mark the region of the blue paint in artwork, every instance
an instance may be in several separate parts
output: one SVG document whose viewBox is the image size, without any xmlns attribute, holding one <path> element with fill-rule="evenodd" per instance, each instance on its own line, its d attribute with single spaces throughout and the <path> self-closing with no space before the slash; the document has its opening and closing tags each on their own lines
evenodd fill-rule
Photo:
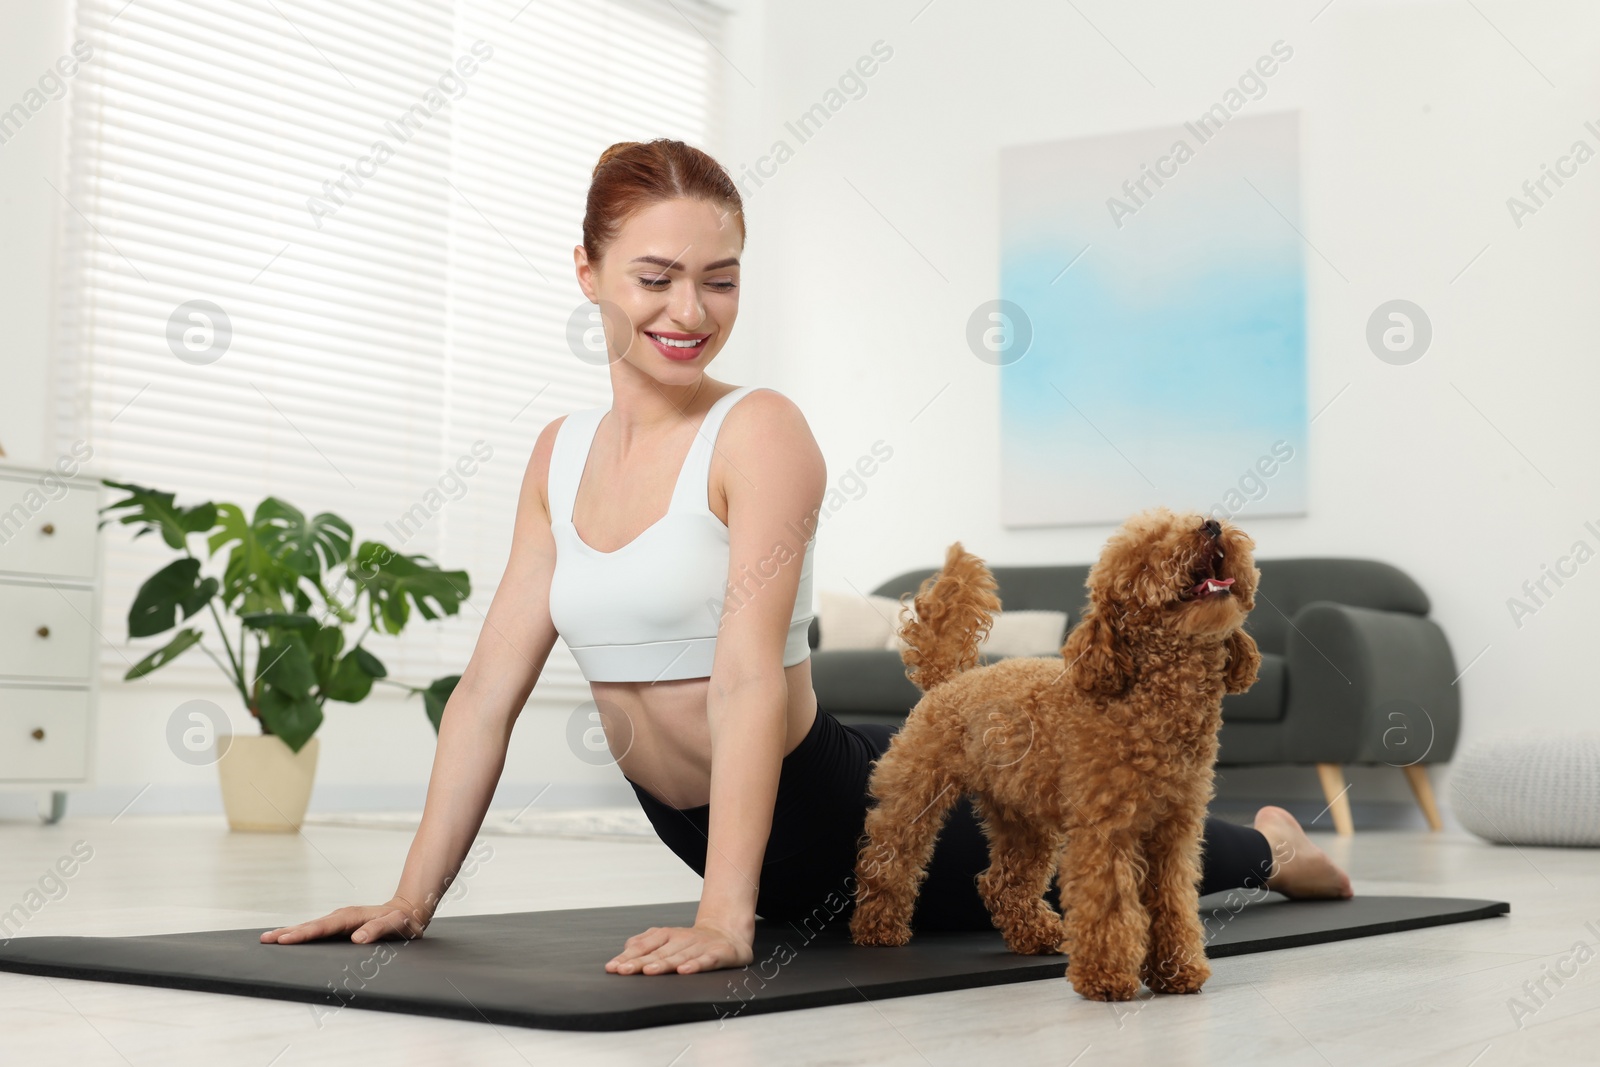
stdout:
<svg viewBox="0 0 1600 1067">
<path fill-rule="evenodd" d="M 1030 353 L 1001 369 L 1005 426 L 1038 429 L 1058 422 L 1065 410 L 1062 392 L 1095 421 L 1091 408 L 1115 426 L 1179 437 L 1186 427 L 1202 433 L 1216 427 L 1264 433 L 1305 423 L 1304 319 L 1305 287 L 1296 250 L 1276 261 L 1218 262 L 1183 278 L 1167 278 L 1135 305 L 1111 289 L 1088 258 L 1074 266 L 1065 281 L 1049 284 L 1062 265 L 1059 253 L 1007 255 L 1003 267 L 1003 294 L 1028 312 L 1034 333 Z"/>
</svg>

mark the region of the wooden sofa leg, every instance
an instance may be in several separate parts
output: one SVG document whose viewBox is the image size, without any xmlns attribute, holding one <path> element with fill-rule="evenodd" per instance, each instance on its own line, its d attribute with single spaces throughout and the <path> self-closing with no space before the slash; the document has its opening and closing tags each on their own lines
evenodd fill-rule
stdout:
<svg viewBox="0 0 1600 1067">
<path fill-rule="evenodd" d="M 1412 764 L 1403 767 L 1412 791 L 1427 821 L 1431 831 L 1438 832 L 1442 830 L 1442 822 L 1426 767 L 1420 764 Z"/>
<path fill-rule="evenodd" d="M 1329 763 L 1320 763 L 1316 765 L 1324 794 L 1329 805 L 1337 834 L 1348 836 L 1354 833 L 1353 821 L 1346 786 L 1340 765 Z"/>
</svg>

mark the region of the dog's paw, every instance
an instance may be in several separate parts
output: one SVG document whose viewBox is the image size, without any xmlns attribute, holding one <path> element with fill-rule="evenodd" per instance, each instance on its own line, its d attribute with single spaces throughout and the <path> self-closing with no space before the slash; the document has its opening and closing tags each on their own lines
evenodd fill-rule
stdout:
<svg viewBox="0 0 1600 1067">
<path fill-rule="evenodd" d="M 1059 916 L 1045 905 L 1041 914 L 1031 916 L 1026 921 L 1004 925 L 998 924 L 1008 947 L 1014 953 L 1026 955 L 1053 954 L 1061 953 L 1066 940 L 1066 934 Z"/>
<path fill-rule="evenodd" d="M 1175 994 L 1198 993 L 1210 975 L 1210 968 L 1205 962 L 1168 969 L 1160 973 L 1147 969 L 1142 974 L 1143 981 L 1153 992 Z"/>
<path fill-rule="evenodd" d="M 908 923 L 891 921 L 858 908 L 852 916 L 849 929 L 853 943 L 861 946 L 878 947 L 898 947 L 910 943 L 912 932 Z"/>
<path fill-rule="evenodd" d="M 1125 1001 L 1134 999 L 1138 992 L 1140 982 L 1136 976 L 1083 967 L 1074 967 L 1070 962 L 1065 975 L 1077 993 L 1087 999 L 1099 1001 Z"/>
</svg>

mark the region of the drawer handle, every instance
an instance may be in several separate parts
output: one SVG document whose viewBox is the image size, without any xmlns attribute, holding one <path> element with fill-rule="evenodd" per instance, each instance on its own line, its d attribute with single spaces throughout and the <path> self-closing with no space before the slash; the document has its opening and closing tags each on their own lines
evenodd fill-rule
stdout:
<svg viewBox="0 0 1600 1067">
<path fill-rule="evenodd" d="M 37 741 L 42 741 L 45 736 L 45 732 L 43 728 L 36 728 L 31 732 L 31 736 Z"/>
<path fill-rule="evenodd" d="M 48 638 L 50 632 L 48 625 L 40 625 L 36 631 L 39 637 L 44 638 Z"/>
<path fill-rule="evenodd" d="M 47 522 L 40 527 L 41 531 L 45 536 L 53 535 L 55 528 L 53 523 Z"/>
</svg>

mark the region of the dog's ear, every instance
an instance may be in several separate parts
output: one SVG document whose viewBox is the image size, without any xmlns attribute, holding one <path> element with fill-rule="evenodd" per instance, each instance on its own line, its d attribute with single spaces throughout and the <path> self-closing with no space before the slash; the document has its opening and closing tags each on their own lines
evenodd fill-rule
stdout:
<svg viewBox="0 0 1600 1067">
<path fill-rule="evenodd" d="M 1256 681 L 1261 658 L 1255 641 L 1242 627 L 1233 631 L 1226 640 L 1227 660 L 1224 678 L 1227 693 L 1242 693 L 1250 689 Z"/>
<path fill-rule="evenodd" d="M 1078 688 L 1088 693 L 1108 697 L 1120 696 L 1130 686 L 1133 669 L 1132 656 L 1113 624 L 1097 606 L 1090 606 L 1085 615 L 1069 635 L 1062 649 L 1062 654 Z"/>
</svg>

